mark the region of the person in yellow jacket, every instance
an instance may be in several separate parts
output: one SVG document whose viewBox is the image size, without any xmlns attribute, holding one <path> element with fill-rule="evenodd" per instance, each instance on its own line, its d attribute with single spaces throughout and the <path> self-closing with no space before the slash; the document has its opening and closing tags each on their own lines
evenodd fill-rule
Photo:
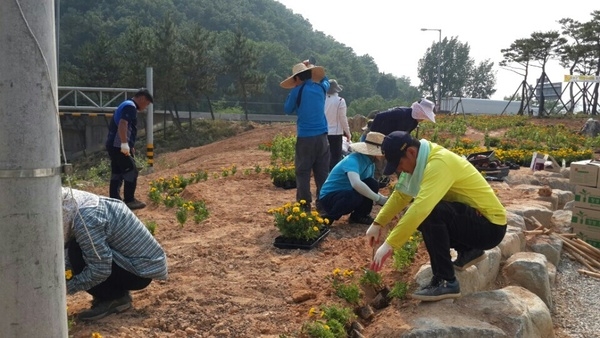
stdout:
<svg viewBox="0 0 600 338">
<path fill-rule="evenodd" d="M 394 249 L 400 248 L 417 229 L 422 233 L 424 242 L 429 255 L 433 276 L 431 282 L 427 286 L 413 294 L 412 298 L 424 301 L 432 301 L 460 297 L 460 288 L 454 269 L 463 270 L 484 258 L 484 251 L 497 246 L 504 238 L 507 220 L 506 211 L 491 187 L 478 170 L 464 158 L 437 144 L 424 139 L 418 140 L 404 131 L 395 131 L 385 137 L 382 144 L 382 151 L 387 161 L 383 175 L 398 174 L 398 181 L 393 192 L 367 231 L 367 240 L 372 247 L 381 243 L 383 233 L 381 229 L 407 206 L 408 208 L 376 252 L 370 267 L 373 271 L 379 271 L 384 263 L 392 254 Z M 459 253 L 455 261 L 451 261 L 450 248 L 454 248 Z"/>
</svg>

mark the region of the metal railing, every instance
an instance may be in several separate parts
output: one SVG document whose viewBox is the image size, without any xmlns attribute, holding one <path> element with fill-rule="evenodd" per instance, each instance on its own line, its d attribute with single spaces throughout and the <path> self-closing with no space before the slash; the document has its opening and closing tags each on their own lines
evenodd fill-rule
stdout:
<svg viewBox="0 0 600 338">
<path fill-rule="evenodd" d="M 89 87 L 80 87 L 58 86 L 58 104 L 60 112 L 94 113 L 105 112 L 112 113 L 121 102 L 132 96 L 140 89 L 138 88 L 111 88 Z"/>
</svg>

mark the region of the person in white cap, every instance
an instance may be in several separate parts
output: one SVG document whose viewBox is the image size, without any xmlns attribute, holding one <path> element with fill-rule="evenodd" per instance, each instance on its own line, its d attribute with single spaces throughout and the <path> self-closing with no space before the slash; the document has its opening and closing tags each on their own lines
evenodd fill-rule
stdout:
<svg viewBox="0 0 600 338">
<path fill-rule="evenodd" d="M 330 173 L 321 190 L 320 204 L 324 212 L 323 218 L 329 219 L 330 223 L 337 220 L 343 215 L 350 214 L 348 222 L 368 225 L 372 223 L 373 219 L 370 215 L 374 203 L 384 205 L 388 198 L 378 193 L 379 185 L 374 176 L 375 167 L 374 163 L 376 158 L 382 157 L 381 146 L 385 135 L 375 132 L 370 132 L 364 142 L 353 143 L 350 147 L 352 151 L 337 164 Z"/>
<path fill-rule="evenodd" d="M 435 123 L 435 116 L 433 109 L 435 105 L 432 101 L 425 99 L 420 99 L 412 104 L 411 107 L 395 107 L 378 113 L 374 116 L 372 121 L 363 128 L 365 136 L 369 131 L 379 132 L 388 136 L 391 132 L 398 131 L 403 131 L 409 133 L 418 128 L 419 123 L 426 120 Z M 384 157 L 375 164 L 377 168 L 375 177 L 385 183 L 390 181 L 381 173 L 386 161 Z M 364 139 L 361 136 L 361 141 Z"/>
<path fill-rule="evenodd" d="M 345 99 L 337 94 L 343 90 L 343 88 L 334 78 L 330 82 L 330 87 L 325 102 L 325 113 L 328 124 L 328 139 L 330 147 L 330 159 L 329 170 L 331 171 L 336 164 L 342 159 L 342 151 L 343 137 L 345 136 L 349 142 L 351 139 L 351 134 L 347 117 L 347 107 Z"/>
<path fill-rule="evenodd" d="M 387 135 L 394 131 L 403 131 L 410 133 L 417 128 L 419 123 L 426 120 L 435 123 L 435 115 L 433 111 L 434 105 L 432 101 L 425 99 L 420 99 L 412 104 L 411 107 L 394 107 L 376 114 L 367 131 L 374 131 Z"/>
</svg>

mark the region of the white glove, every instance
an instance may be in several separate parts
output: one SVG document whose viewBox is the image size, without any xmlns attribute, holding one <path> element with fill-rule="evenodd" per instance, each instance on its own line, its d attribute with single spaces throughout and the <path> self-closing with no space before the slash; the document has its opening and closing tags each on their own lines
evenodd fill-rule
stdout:
<svg viewBox="0 0 600 338">
<path fill-rule="evenodd" d="M 121 143 L 121 152 L 127 156 L 130 154 L 130 148 L 128 144 L 129 143 Z"/>
<path fill-rule="evenodd" d="M 366 233 L 367 238 L 371 247 L 375 247 L 374 246 L 379 244 L 381 240 L 381 236 L 382 234 L 381 230 L 381 226 L 375 224 L 371 224 Z"/>
<path fill-rule="evenodd" d="M 383 196 L 385 195 L 377 194 L 379 195 L 379 199 L 375 203 L 379 205 L 382 206 L 387 202 L 388 198 L 389 197 Z"/>
<path fill-rule="evenodd" d="M 393 248 L 386 242 L 384 242 L 379 248 L 376 253 L 370 266 L 370 269 L 376 272 L 380 271 L 383 266 L 384 262 L 391 256 L 393 252 Z"/>
</svg>

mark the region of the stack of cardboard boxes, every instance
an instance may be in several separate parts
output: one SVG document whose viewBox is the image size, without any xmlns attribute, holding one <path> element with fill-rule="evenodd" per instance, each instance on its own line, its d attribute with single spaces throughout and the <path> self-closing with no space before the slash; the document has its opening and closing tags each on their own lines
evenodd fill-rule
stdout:
<svg viewBox="0 0 600 338">
<path fill-rule="evenodd" d="M 572 212 L 571 224 L 573 228 L 573 232 L 581 239 L 596 247 L 600 248 L 600 161 L 585 160 L 585 161 L 572 162 L 570 166 L 570 182 L 576 185 L 575 192 L 574 206 Z"/>
</svg>

